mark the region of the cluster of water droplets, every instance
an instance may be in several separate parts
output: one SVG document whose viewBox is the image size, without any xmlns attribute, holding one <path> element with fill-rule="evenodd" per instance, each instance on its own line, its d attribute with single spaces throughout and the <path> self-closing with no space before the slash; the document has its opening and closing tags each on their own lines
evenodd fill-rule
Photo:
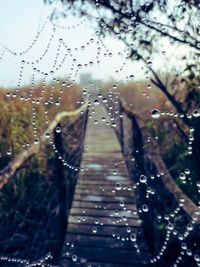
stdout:
<svg viewBox="0 0 200 267">
<path fill-rule="evenodd" d="M 10 263 L 19 264 L 22 266 L 27 267 L 35 267 L 33 266 L 37 267 L 39 266 L 43 267 L 41 266 L 50 267 L 55 267 L 55 265 L 50 264 L 47 262 L 53 259 L 53 255 L 52 257 L 51 253 L 48 253 L 48 254 L 36 261 L 32 261 L 24 259 L 8 257 L 4 256 L 6 257 L 0 257 L 0 260 L 4 262 L 5 261 Z"/>
</svg>

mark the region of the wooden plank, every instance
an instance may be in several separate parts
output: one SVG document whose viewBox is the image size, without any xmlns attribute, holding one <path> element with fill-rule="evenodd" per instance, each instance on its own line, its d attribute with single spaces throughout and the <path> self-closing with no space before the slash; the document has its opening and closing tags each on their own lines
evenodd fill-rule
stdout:
<svg viewBox="0 0 200 267">
<path fill-rule="evenodd" d="M 62 260 L 61 265 L 67 267 L 78 267 L 76 266 L 83 267 L 89 267 L 87 266 L 96 267 L 145 267 L 152 267 L 152 265 L 136 263 L 133 264 L 129 263 L 125 263 L 121 264 L 117 263 L 110 263 L 89 261 L 85 261 L 85 259 L 84 258 L 80 259 L 78 258 L 76 262 L 73 262 L 71 258 L 67 257 L 69 258 L 64 257 Z M 11 264 L 10 266 L 12 267 Z"/>
<path fill-rule="evenodd" d="M 73 215 L 79 215 L 100 217 L 104 216 L 110 218 L 123 218 L 121 217 L 126 216 L 128 218 L 133 218 L 138 219 L 138 216 L 134 214 L 133 215 L 133 210 L 107 210 L 89 209 L 84 209 L 76 208 L 72 207 L 70 214 Z"/>
<path fill-rule="evenodd" d="M 85 185 L 89 185 L 104 186 L 115 186 L 117 182 L 118 182 L 120 181 L 113 181 L 98 179 L 100 180 L 91 180 L 93 179 L 89 180 L 86 179 L 84 180 L 79 181 L 78 186 Z M 124 186 L 131 186 L 131 183 L 127 181 L 121 181 L 119 182 Z"/>
<path fill-rule="evenodd" d="M 105 186 L 101 186 L 100 188 L 95 186 L 92 187 L 88 188 L 81 188 L 83 187 L 76 188 L 76 193 L 81 194 L 91 194 L 91 192 L 95 191 L 96 194 L 102 194 L 117 195 L 115 194 L 122 196 L 126 195 L 132 197 L 134 196 L 132 189 L 133 188 L 128 189 L 127 187 L 122 187 L 122 189 L 117 191 L 115 186 L 110 187 L 112 188 L 108 188 Z"/>
<path fill-rule="evenodd" d="M 85 183 L 87 184 L 79 183 L 77 184 L 76 189 L 80 189 L 84 190 L 87 189 L 85 190 L 93 189 L 95 186 L 97 190 L 103 190 L 101 189 L 110 190 L 115 189 L 116 183 L 114 182 L 115 183 L 107 184 L 102 183 L 98 185 L 99 184 L 92 185 L 94 184 L 89 184 Z M 127 189 L 128 191 L 129 189 L 130 187 L 131 189 L 131 190 L 134 194 L 134 191 L 133 184 L 129 183 L 123 183 L 125 182 L 121 183 L 122 187 Z M 121 191 L 123 191 L 122 189 Z"/>
<path fill-rule="evenodd" d="M 108 244 L 107 243 L 108 247 L 112 247 L 113 241 L 116 245 L 116 243 L 121 243 L 121 245 L 126 247 L 128 243 L 129 243 L 133 244 L 130 246 L 137 244 L 139 247 L 144 248 L 149 251 L 149 250 L 145 241 L 143 231 L 138 230 L 140 229 L 134 228 L 132 227 L 130 233 L 122 232 L 123 227 L 122 229 L 118 228 L 118 231 L 120 231 L 111 235 L 106 233 L 97 234 L 99 233 L 93 233 L 92 231 L 82 232 L 71 232 L 69 231 L 66 237 L 66 241 L 65 244 L 68 244 L 69 239 L 68 238 L 68 237 L 73 236 L 84 236 L 89 239 L 92 237 L 96 237 L 97 239 L 96 238 L 97 241 L 101 239 L 105 241 L 108 237 L 109 238 L 110 242 L 112 238 L 112 243 Z M 132 242 L 130 239 L 130 237 L 133 233 L 136 237 L 136 243 Z M 100 247 L 100 245 L 98 243 L 94 246 L 96 247 Z M 87 227 L 87 229 L 92 229 L 91 225 L 90 227 Z M 79 245 L 82 246 L 82 244 Z"/>
<path fill-rule="evenodd" d="M 107 202 L 109 203 L 94 202 L 86 201 L 82 202 L 74 200 L 73 203 L 73 207 L 86 208 L 105 209 L 109 210 L 113 210 L 121 208 L 121 206 L 120 202 L 115 203 Z M 124 202 L 123 205 L 125 207 L 128 209 L 130 208 L 130 209 L 135 207 L 135 203 Z"/>
<path fill-rule="evenodd" d="M 105 182 L 108 181 L 112 181 L 116 182 L 121 181 L 121 182 L 125 181 L 123 182 L 128 182 L 127 177 L 126 179 L 126 174 L 120 173 L 118 175 L 114 175 L 111 173 L 107 173 L 103 172 L 105 173 L 100 174 L 102 173 L 95 173 L 95 177 L 94 174 L 90 173 L 84 174 L 80 180 L 85 181 L 83 180 L 88 181 L 86 180 L 93 181 L 99 181 L 99 179 L 101 179 Z M 94 173 L 94 170 L 93 171 Z"/>
<path fill-rule="evenodd" d="M 127 218 L 127 220 L 123 220 L 118 218 L 113 218 L 105 217 L 101 216 L 100 218 L 98 217 L 91 217 L 80 215 L 74 216 L 70 215 L 69 218 L 68 222 L 71 223 L 88 224 L 93 224 L 91 225 L 99 224 L 103 224 L 104 226 L 111 225 L 135 225 L 133 226 L 138 227 L 141 225 L 141 221 L 137 218 Z"/>
<path fill-rule="evenodd" d="M 84 258 L 88 261 L 104 262 L 121 263 L 121 264 L 126 263 L 130 264 L 130 263 L 134 264 L 139 262 L 145 265 L 147 263 L 148 257 L 148 253 L 144 252 L 144 250 L 142 254 L 137 252 L 133 249 L 130 254 L 130 250 L 120 249 L 120 254 L 118 249 L 112 248 L 114 249 L 103 248 L 83 247 L 75 246 L 72 248 L 68 247 L 69 257 L 71 259 L 70 255 L 79 255 L 79 258 Z"/>
<path fill-rule="evenodd" d="M 119 226 L 121 225 L 116 226 L 112 226 L 106 225 L 108 226 L 94 225 L 86 225 L 82 224 L 81 227 L 78 223 L 72 224 L 74 223 L 69 223 L 68 226 L 67 233 L 75 233 L 79 234 L 82 233 L 89 234 L 93 234 L 97 236 L 113 236 L 113 234 L 117 235 L 130 236 L 130 233 L 128 233 L 128 230 L 130 227 L 131 233 L 137 234 L 141 229 L 136 226 Z M 94 229 L 93 227 L 95 227 L 95 232 L 93 231 Z"/>
<path fill-rule="evenodd" d="M 109 197 L 113 198 L 118 197 L 126 199 L 130 199 L 133 200 L 135 198 L 131 191 L 126 191 L 111 191 L 99 190 L 95 190 L 94 188 L 90 190 L 76 190 L 76 194 L 75 192 L 74 197 L 79 196 L 90 196 L 88 197 L 94 196 L 98 196 L 102 198 Z"/>
<path fill-rule="evenodd" d="M 120 249 L 126 247 L 127 250 L 130 250 L 130 252 L 135 249 L 134 247 L 134 243 L 129 240 L 124 242 L 116 238 L 112 237 L 105 237 L 90 235 L 82 235 L 72 234 L 68 234 L 66 238 L 66 244 L 69 243 L 69 246 L 72 242 L 75 246 L 85 247 L 83 246 L 90 247 L 95 247 L 112 249 L 113 248 Z M 149 251 L 147 246 L 145 242 L 144 244 L 142 241 L 142 239 L 137 239 L 137 243 L 140 248 L 141 251 Z"/>
<path fill-rule="evenodd" d="M 74 197 L 74 199 L 77 201 L 85 201 L 98 202 L 102 202 L 117 203 L 121 201 L 127 202 L 129 203 L 133 203 L 134 205 L 134 199 L 133 197 L 121 196 L 107 196 L 91 194 L 92 195 L 76 194 L 75 192 Z"/>
<path fill-rule="evenodd" d="M 77 190 L 74 196 L 98 196 L 102 198 L 107 197 L 113 198 L 118 197 L 130 200 L 135 200 L 135 194 L 134 196 L 133 192 L 126 190 L 127 191 L 123 190 L 119 191 L 115 190 L 100 190 L 92 188 L 89 190 L 85 190 L 77 189 Z"/>
</svg>

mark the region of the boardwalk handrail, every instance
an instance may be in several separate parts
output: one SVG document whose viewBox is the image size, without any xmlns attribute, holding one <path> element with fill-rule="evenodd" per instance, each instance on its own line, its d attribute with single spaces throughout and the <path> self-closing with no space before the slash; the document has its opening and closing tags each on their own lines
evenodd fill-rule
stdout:
<svg viewBox="0 0 200 267">
<path fill-rule="evenodd" d="M 42 143 L 43 143 L 47 140 L 46 136 L 53 131 L 63 118 L 68 117 L 73 117 L 77 116 L 86 110 L 88 106 L 88 102 L 87 102 L 77 109 L 72 111 L 65 111 L 58 113 L 52 121 L 49 126 L 39 139 L 37 143 L 32 143 L 29 147 L 28 149 L 24 150 L 15 156 L 13 160 L 4 168 L 0 171 L 0 190 L 7 184 L 9 183 L 12 177 L 20 166 L 32 156 L 38 152 Z"/>
<path fill-rule="evenodd" d="M 162 177 L 162 181 L 166 190 L 171 193 L 176 202 L 180 203 L 180 200 L 184 201 L 183 202 L 182 208 L 186 214 L 191 220 L 197 224 L 199 224 L 200 222 L 199 209 L 193 201 L 185 194 L 174 180 L 168 170 L 161 156 L 159 146 L 156 141 L 152 138 L 150 138 L 151 142 L 150 141 L 150 146 L 144 146 L 143 144 L 143 149 L 145 156 L 147 156 L 149 160 L 153 162 L 156 168 L 158 173 L 163 173 L 165 174 L 160 177 Z M 134 128 L 139 130 L 139 133 L 141 136 L 142 141 L 146 140 L 150 135 L 150 134 L 144 123 L 138 115 L 134 114 L 132 110 L 128 107 L 127 106 L 126 102 L 122 99 L 120 101 L 120 106 L 121 112 L 124 112 L 130 119 L 133 124 Z M 137 139 L 138 136 L 134 138 Z"/>
</svg>

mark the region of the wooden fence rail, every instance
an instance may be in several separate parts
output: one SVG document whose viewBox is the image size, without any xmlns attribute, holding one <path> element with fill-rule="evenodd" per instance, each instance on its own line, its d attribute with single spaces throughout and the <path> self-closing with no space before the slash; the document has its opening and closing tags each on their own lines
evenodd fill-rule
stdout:
<svg viewBox="0 0 200 267">
<path fill-rule="evenodd" d="M 180 188 L 174 180 L 170 174 L 162 158 L 160 151 L 159 146 L 155 139 L 151 137 L 149 132 L 141 118 L 133 113 L 123 100 L 121 100 L 120 107 L 121 113 L 125 113 L 131 121 L 133 130 L 133 142 L 135 146 L 135 150 L 138 150 L 142 153 L 135 153 L 137 164 L 140 165 L 140 170 L 145 170 L 145 162 L 144 158 L 146 157 L 146 160 L 153 163 L 155 167 L 158 174 L 161 174 L 163 184 L 167 191 L 172 194 L 177 203 L 183 202 L 182 208 L 190 219 L 199 224 L 200 222 L 200 213 L 199 208 Z M 150 142 L 146 142 L 149 138 Z M 121 122 L 123 125 L 123 118 Z M 123 127 L 121 124 L 121 130 Z M 123 141 L 123 135 L 122 138 Z"/>
<path fill-rule="evenodd" d="M 15 156 L 13 160 L 2 170 L 0 170 L 0 189 L 2 189 L 4 185 L 5 185 L 10 182 L 10 181 L 17 170 L 18 169 L 19 169 L 21 165 L 23 165 L 25 161 L 29 160 L 32 156 L 38 152 L 42 143 L 43 143 L 47 140 L 46 136 L 54 131 L 54 130 L 59 123 L 66 117 L 76 117 L 82 113 L 87 107 L 88 103 L 86 103 L 78 109 L 73 111 L 64 111 L 56 115 L 53 121 L 52 121 L 47 129 L 40 138 L 37 143 L 32 143 L 30 147 L 26 150 L 23 150 L 22 152 Z"/>
</svg>

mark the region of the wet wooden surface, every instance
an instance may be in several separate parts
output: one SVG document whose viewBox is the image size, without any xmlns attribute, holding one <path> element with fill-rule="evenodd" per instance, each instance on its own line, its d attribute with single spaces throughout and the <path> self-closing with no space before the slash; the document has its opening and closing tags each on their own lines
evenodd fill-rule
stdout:
<svg viewBox="0 0 200 267">
<path fill-rule="evenodd" d="M 129 179 L 121 151 L 119 143 L 111 126 L 106 124 L 109 120 L 106 112 L 102 106 L 96 106 L 95 113 L 89 112 L 93 116 L 89 120 L 87 128 L 85 144 L 85 150 L 83 155 L 82 168 L 77 184 L 69 220 L 65 243 L 63 247 L 62 255 L 59 266 L 64 266 L 71 267 L 75 266 L 100 267 L 135 267 L 148 266 L 147 262 L 149 257 L 149 252 L 146 244 L 141 226 L 141 222 L 137 213 L 133 184 Z M 107 120 L 102 122 L 102 117 Z M 136 236 L 136 241 L 133 240 Z"/>
</svg>

